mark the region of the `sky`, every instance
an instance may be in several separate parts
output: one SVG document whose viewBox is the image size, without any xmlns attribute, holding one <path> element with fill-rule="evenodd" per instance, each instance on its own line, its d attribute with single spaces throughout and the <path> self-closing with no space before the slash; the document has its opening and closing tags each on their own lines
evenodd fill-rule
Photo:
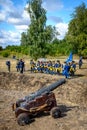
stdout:
<svg viewBox="0 0 87 130">
<path fill-rule="evenodd" d="M 30 19 L 29 15 L 25 9 L 27 6 L 27 0 L 0 0 L 0 46 L 2 46 L 4 48 L 9 45 L 20 45 L 21 33 L 26 31 L 27 30 L 30 23 Z M 58 37 L 58 39 L 63 39 L 65 35 L 68 30 L 68 25 L 72 17 L 71 16 L 75 9 L 75 7 L 77 7 L 83 3 L 81 2 L 84 2 L 87 8 L 87 0 L 43 0 L 42 6 L 46 9 L 47 13 L 46 12 L 47 20 L 47 25 L 51 25 L 56 27 L 57 31 L 61 34 Z"/>
</svg>

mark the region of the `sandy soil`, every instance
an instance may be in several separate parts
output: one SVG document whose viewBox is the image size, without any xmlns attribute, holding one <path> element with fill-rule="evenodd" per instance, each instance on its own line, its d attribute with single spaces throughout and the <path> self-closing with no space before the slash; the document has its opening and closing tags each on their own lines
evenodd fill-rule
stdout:
<svg viewBox="0 0 87 130">
<path fill-rule="evenodd" d="M 57 103 L 60 108 L 62 112 L 62 116 L 61 118 L 53 119 L 51 116 L 51 115 L 37 117 L 36 116 L 35 121 L 28 125 L 24 126 L 19 126 L 17 123 L 14 113 L 14 111 L 12 111 L 11 104 L 17 100 L 17 99 L 22 98 L 32 92 L 34 92 L 40 88 L 44 86 L 47 86 L 52 83 L 65 77 L 62 76 L 45 74 L 33 73 L 32 74 L 28 71 L 27 70 L 24 74 L 20 74 L 15 72 L 7 73 L 9 72 L 2 72 L 4 71 L 0 70 L 0 130 L 47 130 L 87 130 L 87 61 L 85 61 L 85 63 L 80 71 L 77 67 L 76 75 L 70 79 L 66 79 L 66 83 L 62 85 L 56 89 L 54 91 L 56 97 Z"/>
</svg>

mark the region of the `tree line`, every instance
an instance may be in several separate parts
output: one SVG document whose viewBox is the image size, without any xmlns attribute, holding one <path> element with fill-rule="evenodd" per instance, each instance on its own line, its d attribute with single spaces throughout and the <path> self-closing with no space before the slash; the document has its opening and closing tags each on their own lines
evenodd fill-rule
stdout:
<svg viewBox="0 0 87 130">
<path fill-rule="evenodd" d="M 29 0 L 28 2 L 28 6 L 26 9 L 30 17 L 30 24 L 28 27 L 27 31 L 22 33 L 21 36 L 21 45 L 19 46 L 7 46 L 4 51 L 9 51 L 8 52 L 9 53 L 12 51 L 20 53 L 27 55 L 30 55 L 32 58 L 37 59 L 40 57 L 45 57 L 49 55 L 52 56 L 66 55 L 70 53 L 71 50 L 73 53 L 78 55 L 87 56 L 87 9 L 85 3 L 83 3 L 79 6 L 74 9 L 73 14 L 71 14 L 71 20 L 69 23 L 68 27 L 68 31 L 63 40 L 56 39 L 59 34 L 56 29 L 55 26 L 49 25 L 46 24 L 47 19 L 46 15 L 46 11 L 43 7 L 42 4 L 42 0 Z M 1 50 L 3 49 L 1 48 L 0 48 Z"/>
</svg>

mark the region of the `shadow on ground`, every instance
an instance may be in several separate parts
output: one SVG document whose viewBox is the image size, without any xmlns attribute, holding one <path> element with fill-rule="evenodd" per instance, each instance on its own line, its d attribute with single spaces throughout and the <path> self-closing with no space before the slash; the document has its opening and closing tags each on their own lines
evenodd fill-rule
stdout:
<svg viewBox="0 0 87 130">
<path fill-rule="evenodd" d="M 83 77 L 86 75 L 80 74 L 76 74 L 73 76 L 71 76 L 71 79 Z"/>
<path fill-rule="evenodd" d="M 70 111 L 76 107 L 77 106 L 69 107 L 65 106 L 67 105 L 58 105 L 59 110 L 60 108 L 61 113 L 61 117 L 58 118 L 62 118 L 66 116 L 67 116 L 67 112 Z M 35 116 L 33 121 L 35 121 L 35 118 L 41 118 L 39 117 L 49 116 L 50 114 L 50 112 L 42 112 L 40 113 Z"/>
<path fill-rule="evenodd" d="M 77 106 L 69 107 L 65 106 L 67 105 L 60 105 L 58 106 L 61 111 L 61 117 L 63 117 L 67 116 L 67 112 L 70 111 L 76 107 Z"/>
</svg>

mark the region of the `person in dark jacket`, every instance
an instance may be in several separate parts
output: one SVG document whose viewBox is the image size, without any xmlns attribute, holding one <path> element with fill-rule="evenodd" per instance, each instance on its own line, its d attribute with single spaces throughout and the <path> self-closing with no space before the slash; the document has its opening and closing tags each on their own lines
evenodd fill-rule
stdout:
<svg viewBox="0 0 87 130">
<path fill-rule="evenodd" d="M 24 69 L 24 63 L 22 59 L 20 59 L 20 73 L 23 73 Z"/>
<path fill-rule="evenodd" d="M 8 68 L 9 73 L 10 71 L 11 64 L 10 61 L 6 61 L 6 64 Z"/>
<path fill-rule="evenodd" d="M 81 69 L 83 63 L 82 60 L 82 55 L 79 60 L 79 69 Z"/>
</svg>

